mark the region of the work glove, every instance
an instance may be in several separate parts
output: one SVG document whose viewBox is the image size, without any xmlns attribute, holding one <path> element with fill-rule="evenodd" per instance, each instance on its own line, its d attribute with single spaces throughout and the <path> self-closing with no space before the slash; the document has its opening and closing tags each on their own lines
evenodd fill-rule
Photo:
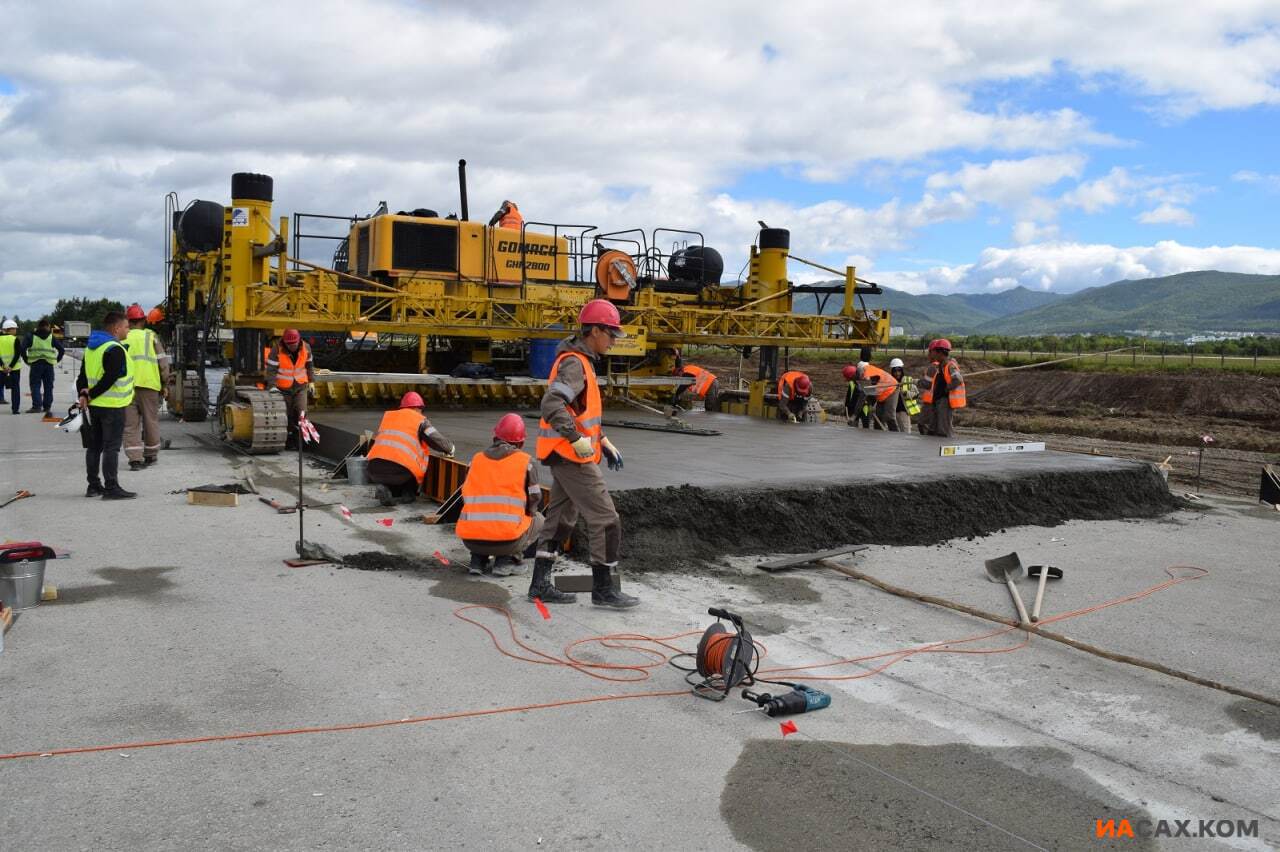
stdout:
<svg viewBox="0 0 1280 852">
<path fill-rule="evenodd" d="M 581 436 L 571 444 L 578 458 L 586 459 L 594 456 L 594 449 L 591 440 L 588 436 Z"/>
<path fill-rule="evenodd" d="M 316 388 L 313 382 L 306 385 L 306 392 L 310 398 L 315 398 L 317 394 Z"/>
<path fill-rule="evenodd" d="M 602 441 L 602 447 L 609 469 L 619 471 L 623 469 L 623 456 L 606 436 Z"/>
<path fill-rule="evenodd" d="M 798 421 L 796 415 L 793 413 L 788 413 L 787 417 L 789 423 L 797 423 Z"/>
</svg>

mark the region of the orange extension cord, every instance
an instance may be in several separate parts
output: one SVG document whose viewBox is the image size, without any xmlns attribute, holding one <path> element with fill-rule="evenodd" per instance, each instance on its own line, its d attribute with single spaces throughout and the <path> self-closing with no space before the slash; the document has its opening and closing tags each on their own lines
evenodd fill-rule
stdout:
<svg viewBox="0 0 1280 852">
<path fill-rule="evenodd" d="M 667 665 L 676 654 L 688 653 L 672 642 L 702 634 L 697 630 L 657 638 L 637 633 L 620 633 L 579 639 L 566 646 L 561 657 L 533 648 L 518 637 L 511 614 L 506 608 L 486 605 L 471 605 L 458 608 L 453 615 L 485 631 L 500 654 L 522 662 L 569 668 L 596 679 L 619 683 L 636 683 L 648 680 L 654 669 Z M 374 729 L 633 699 L 686 696 L 692 694 L 686 689 L 606 695 L 486 709 L 471 710 L 387 720 L 110 744 L 0 754 L 0 761 L 9 760 L 219 742 Z M 1021 629 L 1011 626 L 962 638 L 899 650 L 808 665 L 762 669 L 755 674 L 764 678 L 786 674 L 790 680 L 840 681 L 873 676 L 914 655 L 924 653 L 987 654 L 1007 653 L 1028 646 L 1031 637 L 1027 632 L 1019 643 L 1001 648 L 961 649 L 955 647 L 997 637 Z M 1042 619 L 1038 624 L 1043 626 L 1141 599 L 1180 583 L 1202 578 L 1210 572 L 1194 566 L 1175 566 L 1165 569 L 1170 579 L 1134 594 Z M 573 654 L 581 646 L 593 643 L 608 650 L 633 652 L 646 659 L 628 664 L 592 662 Z M 516 652 L 504 647 L 495 631 L 470 615 L 475 610 L 489 610 L 505 617 L 511 642 L 521 650 Z M 880 660 L 884 662 L 865 671 L 847 675 L 793 674 Z M 762 659 L 768 651 L 757 641 L 757 651 Z M 1173 570 L 1184 569 L 1198 573 L 1179 576 Z"/>
</svg>

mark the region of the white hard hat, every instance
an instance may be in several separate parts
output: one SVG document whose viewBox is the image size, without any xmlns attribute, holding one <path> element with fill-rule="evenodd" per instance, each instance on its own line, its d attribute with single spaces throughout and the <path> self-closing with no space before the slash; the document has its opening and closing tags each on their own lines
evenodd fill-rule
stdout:
<svg viewBox="0 0 1280 852">
<path fill-rule="evenodd" d="M 859 361 L 856 366 L 857 370 L 861 372 L 863 370 L 870 364 L 866 361 Z"/>
<path fill-rule="evenodd" d="M 13 319 L 8 319 L 3 322 L 2 330 L 12 330 L 17 329 L 17 324 Z"/>
<path fill-rule="evenodd" d="M 57 428 L 69 433 L 78 433 L 84 422 L 84 416 L 80 408 L 76 405 L 72 405 L 68 412 L 67 416 L 60 421 Z"/>
<path fill-rule="evenodd" d="M 893 358 L 889 363 L 889 369 L 891 370 L 895 368 L 905 368 L 904 362 L 899 358 Z"/>
</svg>

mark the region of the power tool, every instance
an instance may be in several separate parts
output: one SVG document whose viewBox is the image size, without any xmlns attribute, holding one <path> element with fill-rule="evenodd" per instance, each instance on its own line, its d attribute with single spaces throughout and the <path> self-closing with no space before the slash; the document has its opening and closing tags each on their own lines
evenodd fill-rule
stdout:
<svg viewBox="0 0 1280 852">
<path fill-rule="evenodd" d="M 814 711 L 828 707 L 832 700 L 828 694 L 804 684 L 779 682 L 779 685 L 791 687 L 791 691 L 777 696 L 766 693 L 758 693 L 745 689 L 741 693 L 742 698 L 754 702 L 770 717 L 798 714 Z"/>
</svg>

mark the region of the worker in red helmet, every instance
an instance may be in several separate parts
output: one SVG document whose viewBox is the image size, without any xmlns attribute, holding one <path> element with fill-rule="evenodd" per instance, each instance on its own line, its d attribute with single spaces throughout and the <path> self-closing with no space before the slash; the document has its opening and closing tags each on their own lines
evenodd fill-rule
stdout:
<svg viewBox="0 0 1280 852">
<path fill-rule="evenodd" d="M 812 394 L 812 383 L 808 375 L 800 371 L 785 371 L 777 383 L 778 411 L 778 418 L 794 423 L 802 419 Z"/>
<path fill-rule="evenodd" d="M 676 408 L 683 408 L 682 401 L 686 395 L 703 401 L 708 411 L 718 410 L 717 402 L 720 394 L 720 388 L 717 376 L 707 369 L 685 363 L 677 350 L 675 357 L 674 376 L 692 379 L 692 384 L 677 386 L 671 405 Z"/>
<path fill-rule="evenodd" d="M 943 338 L 931 341 L 928 348 L 930 363 L 921 382 L 920 399 L 922 406 L 919 427 L 922 434 L 951 438 L 955 437 L 953 412 L 967 405 L 965 385 L 957 363 L 950 355 L 952 342 Z"/>
<path fill-rule="evenodd" d="M 612 574 L 618 563 L 621 540 L 621 522 L 598 464 L 604 459 L 612 470 L 623 469 L 623 456 L 602 431 L 602 401 L 595 365 L 624 334 L 618 309 L 606 299 L 588 301 L 579 312 L 579 332 L 560 343 L 542 400 L 536 456 L 551 472 L 553 484 L 528 596 L 549 603 L 572 603 L 577 596 L 557 590 L 550 578 L 560 545 L 573 532 L 580 514 L 585 522 L 593 577 L 592 604 L 622 609 L 635 606 L 639 599 L 614 590 Z"/>
<path fill-rule="evenodd" d="M 297 424 L 300 415 L 306 412 L 307 400 L 314 391 L 314 366 L 310 345 L 302 339 L 298 329 L 285 329 L 278 345 L 269 352 L 266 359 L 266 384 L 269 389 L 282 395 L 286 404 L 288 427 L 287 449 L 297 448 Z"/>
<path fill-rule="evenodd" d="M 493 432 L 493 441 L 489 447 L 473 456 L 461 489 L 463 505 L 455 530 L 471 555 L 469 573 L 473 575 L 489 573 L 499 577 L 526 573 L 523 557 L 532 555 L 544 525 L 544 518 L 540 511 L 542 494 L 531 455 L 523 451 L 526 435 L 524 419 L 517 413 L 508 413 L 498 420 Z"/>
<path fill-rule="evenodd" d="M 170 358 L 154 330 L 148 329 L 146 315 L 140 305 L 134 304 L 128 307 L 126 314 L 130 329 L 124 342 L 132 362 L 134 377 L 134 394 L 131 402 L 125 409 L 124 450 L 132 472 L 157 464 L 161 441 L 159 414 L 160 400 L 171 379 Z"/>
<path fill-rule="evenodd" d="M 435 428 L 423 414 L 424 401 L 417 392 L 409 391 L 402 396 L 398 408 L 384 413 L 367 456 L 367 478 L 376 485 L 375 494 L 384 507 L 416 500 L 429 465 L 430 450 L 434 449 L 447 456 L 453 456 L 455 446 Z"/>
<path fill-rule="evenodd" d="M 853 427 L 871 428 L 871 415 L 873 406 L 862 385 L 858 380 L 859 371 L 865 367 L 867 361 L 860 361 L 855 365 L 846 365 L 842 370 L 842 376 L 846 380 L 847 386 L 844 407 L 847 425 Z"/>
</svg>

